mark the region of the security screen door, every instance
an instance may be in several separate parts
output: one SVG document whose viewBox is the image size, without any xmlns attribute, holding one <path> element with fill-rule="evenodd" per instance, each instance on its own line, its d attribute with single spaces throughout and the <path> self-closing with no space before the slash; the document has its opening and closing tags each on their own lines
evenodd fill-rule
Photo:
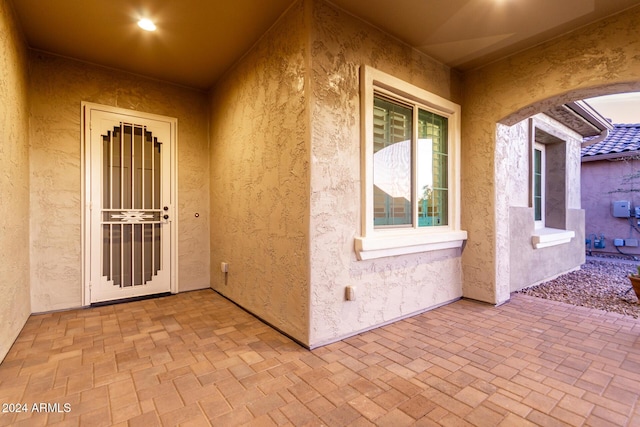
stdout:
<svg viewBox="0 0 640 427">
<path fill-rule="evenodd" d="M 148 114 L 142 117 L 120 112 L 106 111 L 85 106 L 85 125 L 89 121 L 89 131 L 85 130 L 85 145 L 87 162 L 87 205 L 89 222 L 86 233 L 85 252 L 89 258 L 84 263 L 89 272 L 84 275 L 89 280 L 88 289 L 91 303 L 169 292 L 172 288 L 172 237 L 175 233 L 174 202 L 172 179 L 172 167 L 175 121 L 150 118 Z"/>
</svg>

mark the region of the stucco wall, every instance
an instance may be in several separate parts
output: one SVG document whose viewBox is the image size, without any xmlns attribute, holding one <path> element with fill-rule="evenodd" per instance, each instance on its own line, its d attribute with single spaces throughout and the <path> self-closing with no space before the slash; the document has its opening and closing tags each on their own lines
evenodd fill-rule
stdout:
<svg viewBox="0 0 640 427">
<path fill-rule="evenodd" d="M 509 155 L 504 161 L 508 164 L 509 237 L 509 291 L 512 292 L 577 268 L 584 262 L 584 211 L 580 209 L 580 156 L 581 136 L 555 120 L 543 114 L 537 114 L 530 119 L 523 120 L 512 126 L 498 125 L 497 142 L 507 146 Z M 532 242 L 534 231 L 534 215 L 531 200 L 531 139 L 530 132 L 538 128 L 548 136 L 547 140 L 558 140 L 546 147 L 546 203 L 547 207 L 546 226 L 574 231 L 575 237 L 568 243 L 546 248 L 534 249 Z"/>
<path fill-rule="evenodd" d="M 631 213 L 633 217 L 635 207 L 640 205 L 640 178 L 636 177 L 640 169 L 640 160 L 631 158 L 610 161 L 606 160 L 586 162 L 582 163 L 582 205 L 586 212 L 585 231 L 588 238 L 590 234 L 605 235 L 605 249 L 592 248 L 592 254 L 607 253 L 619 254 L 613 243 L 613 239 L 640 239 L 640 229 L 635 218 L 631 218 L 631 224 L 628 218 L 618 218 L 613 216 L 612 205 L 614 201 L 625 200 L 630 201 L 632 209 Z M 619 248 L 621 252 L 634 255 L 640 255 L 640 247 L 632 247 L 624 246 Z M 589 237 L 593 240 L 593 236 Z"/>
<path fill-rule="evenodd" d="M 536 114 L 531 118 L 535 126 L 539 128 L 542 132 L 547 133 L 553 138 L 564 141 L 563 153 L 557 153 L 556 157 L 547 155 L 548 169 L 551 174 L 548 179 L 552 182 L 556 183 L 555 188 L 559 188 L 563 193 L 560 197 L 567 209 L 579 209 L 581 205 L 581 173 L 580 152 L 582 137 L 578 134 L 552 118 L 544 114 Z M 507 165 L 508 175 L 505 180 L 507 184 L 506 196 L 510 206 L 531 207 L 530 182 L 531 178 L 530 119 L 527 118 L 511 126 L 497 124 L 496 140 L 501 144 L 507 146 L 507 156 L 502 159 Z M 553 162 L 563 162 L 554 166 Z M 553 176 L 556 172 L 559 176 Z"/>
<path fill-rule="evenodd" d="M 526 51 L 465 74 L 462 125 L 462 227 L 468 231 L 469 239 L 463 255 L 464 285 L 463 293 L 467 297 L 493 303 L 508 301 L 510 276 L 509 255 L 509 196 L 503 189 L 509 187 L 508 144 L 496 141 L 496 122 L 512 125 L 527 117 L 568 101 L 609 93 L 640 90 L 640 35 L 637 30 L 640 23 L 640 8 L 636 7 Z"/>
<path fill-rule="evenodd" d="M 29 147 L 28 130 L 27 58 L 26 45 L 17 26 L 17 20 L 10 5 L 4 0 L 0 0 L 0 249 L 0 362 L 2 361 L 30 314 L 29 259 L 29 172 L 28 153 Z"/>
<path fill-rule="evenodd" d="M 304 7 L 299 1 L 268 31 L 249 53 L 219 81 L 211 95 L 211 249 L 212 287 L 219 292 L 301 342 L 308 344 L 309 278 L 308 220 L 309 212 L 309 134 L 307 112 L 307 50 Z M 220 269 L 220 262 L 229 262 L 229 272 L 225 275 Z"/>
<path fill-rule="evenodd" d="M 378 30 L 322 1 L 306 1 L 312 17 L 311 52 L 311 193 L 310 197 L 311 321 L 310 344 L 317 345 L 459 298 L 462 294 L 462 282 L 460 250 L 448 250 L 363 261 L 356 261 L 353 238 L 361 234 L 361 178 L 360 171 L 361 149 L 360 126 L 360 67 L 366 64 L 455 102 L 459 101 L 456 77 L 449 68 L 421 54 Z M 345 288 L 348 284 L 356 288 L 356 301 L 345 301 Z"/>
<path fill-rule="evenodd" d="M 208 172 L 207 97 L 203 93 L 132 75 L 34 51 L 29 54 L 31 117 L 30 132 L 31 144 L 30 159 L 31 181 L 31 295 L 33 313 L 80 306 L 82 286 L 81 267 L 81 160 L 81 100 L 178 118 L 178 198 L 179 236 L 178 245 L 179 291 L 209 287 L 208 190 Z"/>
<path fill-rule="evenodd" d="M 577 269 L 585 261 L 584 244 L 584 217 L 585 211 L 581 209 L 570 209 L 566 211 L 566 229 L 575 231 L 575 237 L 568 243 L 540 249 L 534 249 L 531 243 L 531 239 L 533 231 L 533 208 L 512 206 L 509 211 L 510 217 L 510 291 L 515 291 L 555 277 L 563 273 Z"/>
</svg>

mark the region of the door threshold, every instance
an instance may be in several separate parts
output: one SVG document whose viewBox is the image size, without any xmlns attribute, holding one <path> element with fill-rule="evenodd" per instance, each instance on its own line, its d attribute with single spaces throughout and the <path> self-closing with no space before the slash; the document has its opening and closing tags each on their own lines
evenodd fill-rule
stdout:
<svg viewBox="0 0 640 427">
<path fill-rule="evenodd" d="M 173 294 L 170 292 L 163 292 L 165 293 L 160 293 L 147 295 L 128 298 L 113 300 L 91 303 L 89 307 L 99 307 L 119 304 L 132 302 L 144 300 L 165 297 Z"/>
</svg>

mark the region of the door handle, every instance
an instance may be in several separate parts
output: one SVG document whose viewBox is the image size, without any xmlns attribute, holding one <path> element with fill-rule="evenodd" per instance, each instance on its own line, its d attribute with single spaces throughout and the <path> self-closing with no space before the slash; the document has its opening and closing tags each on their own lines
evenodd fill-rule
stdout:
<svg viewBox="0 0 640 427">
<path fill-rule="evenodd" d="M 169 215 L 166 214 L 162 217 L 166 220 L 169 218 Z"/>
</svg>

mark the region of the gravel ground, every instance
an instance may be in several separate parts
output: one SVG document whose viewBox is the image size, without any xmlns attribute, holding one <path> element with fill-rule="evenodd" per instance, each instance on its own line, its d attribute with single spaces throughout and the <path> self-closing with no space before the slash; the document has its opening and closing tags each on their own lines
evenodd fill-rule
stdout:
<svg viewBox="0 0 640 427">
<path fill-rule="evenodd" d="M 518 291 L 520 293 L 528 295 L 606 311 L 618 313 L 636 318 L 640 317 L 640 304 L 627 277 L 630 272 L 635 272 L 635 265 L 613 261 L 588 260 L 580 269 L 560 276 L 550 281 Z"/>
</svg>

